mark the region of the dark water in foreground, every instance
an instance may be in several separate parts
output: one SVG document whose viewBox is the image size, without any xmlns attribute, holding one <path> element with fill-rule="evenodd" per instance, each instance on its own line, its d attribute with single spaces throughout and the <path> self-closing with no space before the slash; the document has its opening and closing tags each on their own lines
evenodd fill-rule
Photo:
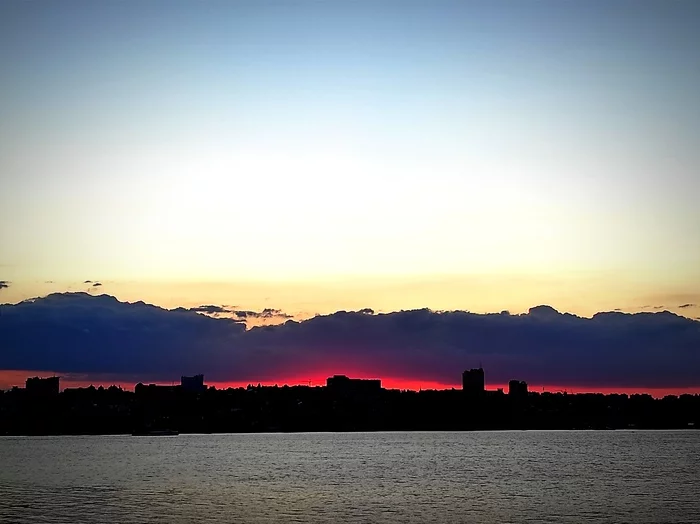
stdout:
<svg viewBox="0 0 700 524">
<path fill-rule="evenodd" d="M 167 437 L 0 437 L 0 522 L 113 523 L 394 522 L 398 523 L 451 522 L 479 523 L 534 522 L 569 523 L 699 523 L 700 515 L 700 431 L 656 432 L 534 432 L 202 435 Z"/>
</svg>

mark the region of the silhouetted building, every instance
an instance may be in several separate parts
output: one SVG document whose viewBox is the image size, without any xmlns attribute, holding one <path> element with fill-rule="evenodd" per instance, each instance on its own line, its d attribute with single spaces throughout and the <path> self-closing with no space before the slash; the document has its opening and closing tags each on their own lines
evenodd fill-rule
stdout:
<svg viewBox="0 0 700 524">
<path fill-rule="evenodd" d="M 162 385 L 150 384 L 146 385 L 141 383 L 137 383 L 135 387 L 135 392 L 137 396 L 158 396 L 171 395 L 175 393 L 181 386 L 174 386 Z"/>
<path fill-rule="evenodd" d="M 465 370 L 462 375 L 462 384 L 463 390 L 471 395 L 481 395 L 484 393 L 485 385 L 484 373 L 483 368 Z"/>
<path fill-rule="evenodd" d="M 43 397 L 50 396 L 57 396 L 59 393 L 59 377 L 55 376 L 53 377 L 43 378 L 35 377 L 26 379 L 26 390 L 29 395 L 34 396 L 39 396 Z"/>
<path fill-rule="evenodd" d="M 327 379 L 327 388 L 332 391 L 347 394 L 375 394 L 381 392 L 381 380 L 377 379 L 352 379 L 344 375 L 335 375 Z"/>
<path fill-rule="evenodd" d="M 686 429 L 700 430 L 700 395 L 667 396 L 658 400 L 647 394 L 624 395 L 578 394 L 527 391 L 527 383 L 513 380 L 505 394 L 501 391 L 483 391 L 483 395 L 475 396 L 454 389 L 413 391 L 381 389 L 379 380 L 354 380 L 342 375 L 328 379 L 328 387 L 284 386 L 249 386 L 223 390 L 207 389 L 206 394 L 186 394 L 180 385 L 136 385 L 136 393 L 115 387 L 68 388 L 55 395 L 57 380 L 29 379 L 27 389 L 19 388 L 0 392 L 0 435 L 97 434 L 134 434 L 169 435 L 177 433 L 214 433 L 280 431 L 447 431 L 525 429 Z M 51 391 L 51 396 L 28 394 Z M 467 378 L 480 377 L 479 369 L 475 372 Z"/>
<path fill-rule="evenodd" d="M 516 398 L 526 398 L 528 394 L 528 389 L 526 381 L 510 380 L 508 387 L 508 393 L 509 397 Z"/>
<path fill-rule="evenodd" d="M 190 391 L 194 392 L 205 391 L 206 387 L 204 383 L 204 375 L 202 374 L 191 376 L 181 376 L 181 387 L 183 391 Z"/>
</svg>

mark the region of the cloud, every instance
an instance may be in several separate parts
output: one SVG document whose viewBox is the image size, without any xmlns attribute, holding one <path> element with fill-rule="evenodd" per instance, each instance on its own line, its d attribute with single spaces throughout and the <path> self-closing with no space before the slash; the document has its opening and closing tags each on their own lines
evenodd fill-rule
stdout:
<svg viewBox="0 0 700 524">
<path fill-rule="evenodd" d="M 696 307 L 696 304 L 692 303 L 687 303 L 685 304 L 679 305 L 678 308 L 685 308 Z"/>
<path fill-rule="evenodd" d="M 222 306 L 214 305 L 203 305 L 194 308 L 190 308 L 190 311 L 199 312 L 197 313 L 216 314 L 228 313 L 232 311 Z"/>
<path fill-rule="evenodd" d="M 85 279 L 84 284 L 92 284 L 92 281 L 90 280 L 86 280 Z"/>
<path fill-rule="evenodd" d="M 258 319 L 265 321 L 272 320 L 289 319 L 294 317 L 278 309 L 266 308 L 260 312 L 251 310 L 239 310 L 234 306 L 212 305 L 202 305 L 189 310 L 191 311 L 213 316 L 219 318 L 222 316 L 226 316 L 237 322 L 241 322 L 252 321 Z"/>
<path fill-rule="evenodd" d="M 700 323 L 669 312 L 621 313 L 617 312 L 599 313 L 590 318 L 561 313 L 548 306 L 538 306 L 521 315 L 478 314 L 461 311 L 437 312 L 425 309 L 371 315 L 364 312 L 338 312 L 300 322 L 289 321 L 282 325 L 258 327 L 246 331 L 244 326 L 229 318 L 214 318 L 181 308 L 171 311 L 142 303 L 123 303 L 108 295 L 92 296 L 86 293 L 66 293 L 0 307 L 1 369 L 44 369 L 75 373 L 101 373 L 148 376 L 149 380 L 173 378 L 185 373 L 204 372 L 209 380 L 253 381 L 336 373 L 359 374 L 458 384 L 463 369 L 483 363 L 489 384 L 502 384 L 515 377 L 536 384 L 637 387 L 700 387 Z M 270 308 L 259 312 L 242 310 L 232 312 L 240 319 L 253 315 L 277 314 L 281 311 Z M 225 306 L 198 307 L 211 311 Z"/>
<path fill-rule="evenodd" d="M 231 313 L 237 317 L 246 319 L 251 318 L 271 319 L 274 318 L 293 318 L 293 316 L 286 313 L 278 309 L 266 308 L 259 312 L 248 310 L 232 310 Z"/>
<path fill-rule="evenodd" d="M 93 288 L 102 286 L 103 284 L 99 282 L 94 282 L 92 286 Z"/>
<path fill-rule="evenodd" d="M 55 293 L 43 298 L 28 300 L 15 305 L 0 305 L 0 338 L 4 342 L 0 358 L 0 369 L 37 369 L 47 366 L 56 372 L 131 374 L 147 374 L 154 377 L 169 376 L 203 365 L 210 370 L 226 363 L 221 347 L 230 347 L 237 334 L 244 332 L 246 327 L 227 319 L 215 319 L 182 309 L 168 310 L 141 302 L 123 303 L 108 295 L 96 296 L 81 292 L 77 293 Z"/>
<path fill-rule="evenodd" d="M 276 318 L 274 317 L 283 318 L 292 318 L 292 315 L 287 314 L 282 311 L 278 309 L 265 308 L 260 314 L 260 317 L 265 318 Z"/>
<path fill-rule="evenodd" d="M 11 282 L 4 280 L 0 280 L 0 290 L 3 289 L 9 288 Z"/>
</svg>

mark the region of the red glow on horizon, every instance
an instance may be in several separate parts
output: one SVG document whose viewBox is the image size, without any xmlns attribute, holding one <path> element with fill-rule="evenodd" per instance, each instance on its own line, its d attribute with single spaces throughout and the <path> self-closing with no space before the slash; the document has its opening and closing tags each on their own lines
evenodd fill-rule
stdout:
<svg viewBox="0 0 700 524">
<path fill-rule="evenodd" d="M 432 390 L 461 389 L 461 383 L 445 383 L 414 378 L 386 377 L 363 372 L 335 371 L 328 373 L 317 372 L 303 377 L 287 377 L 276 379 L 236 381 L 206 381 L 207 385 L 218 389 L 235 388 L 244 388 L 249 385 L 282 386 L 286 385 L 325 386 L 327 378 L 336 374 L 344 374 L 352 378 L 380 379 L 384 389 L 413 390 Z M 61 376 L 61 389 L 87 387 L 93 385 L 98 388 L 101 384 L 105 388 L 115 385 L 128 390 L 133 390 L 137 382 L 127 379 L 107 379 L 96 374 L 91 380 L 90 376 L 73 377 L 45 371 L 0 370 L 0 389 L 9 389 L 13 386 L 23 387 L 27 378 L 36 376 L 45 377 L 56 375 Z M 565 392 L 570 394 L 591 393 L 614 394 L 649 394 L 656 398 L 661 398 L 667 395 L 700 394 L 700 387 L 653 388 L 617 386 L 543 385 L 528 384 L 530 392 Z M 500 388 L 506 393 L 508 389 L 507 384 L 486 384 L 486 390 L 495 391 Z M 141 381 L 145 383 L 154 383 L 162 385 L 179 384 L 179 376 L 177 381 Z"/>
<path fill-rule="evenodd" d="M 384 389 L 416 390 L 439 389 L 439 390 L 455 388 L 461 388 L 461 386 L 456 384 L 448 384 L 437 382 L 412 379 L 390 378 L 392 377 L 381 378 L 377 376 L 360 376 L 348 374 L 350 378 L 375 379 L 380 379 Z M 263 381 L 252 381 L 208 382 L 207 384 L 212 385 L 218 388 L 236 388 L 259 384 L 263 386 L 282 386 L 286 385 L 291 386 L 297 385 L 314 386 L 325 386 L 327 378 L 333 375 L 302 380 L 296 379 L 271 380 Z"/>
</svg>

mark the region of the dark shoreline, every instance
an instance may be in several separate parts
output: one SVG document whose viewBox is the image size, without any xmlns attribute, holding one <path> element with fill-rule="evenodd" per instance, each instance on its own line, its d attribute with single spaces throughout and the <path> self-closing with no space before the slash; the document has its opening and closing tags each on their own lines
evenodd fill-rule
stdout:
<svg viewBox="0 0 700 524">
<path fill-rule="evenodd" d="M 173 431 L 181 434 L 339 432 L 422 431 L 597 430 L 666 430 L 697 429 L 700 421 L 700 395 L 669 396 L 659 399 L 646 395 L 540 393 L 532 392 L 519 396 L 487 391 L 476 395 L 460 390 L 403 391 L 380 389 L 369 392 L 335 391 L 326 387 L 255 387 L 221 390 L 211 388 L 195 392 L 176 387 L 146 387 L 135 392 L 125 391 L 115 387 L 70 389 L 54 395 L 37 396 L 20 389 L 0 393 L 0 435 L 94 435 L 143 433 Z"/>
</svg>

